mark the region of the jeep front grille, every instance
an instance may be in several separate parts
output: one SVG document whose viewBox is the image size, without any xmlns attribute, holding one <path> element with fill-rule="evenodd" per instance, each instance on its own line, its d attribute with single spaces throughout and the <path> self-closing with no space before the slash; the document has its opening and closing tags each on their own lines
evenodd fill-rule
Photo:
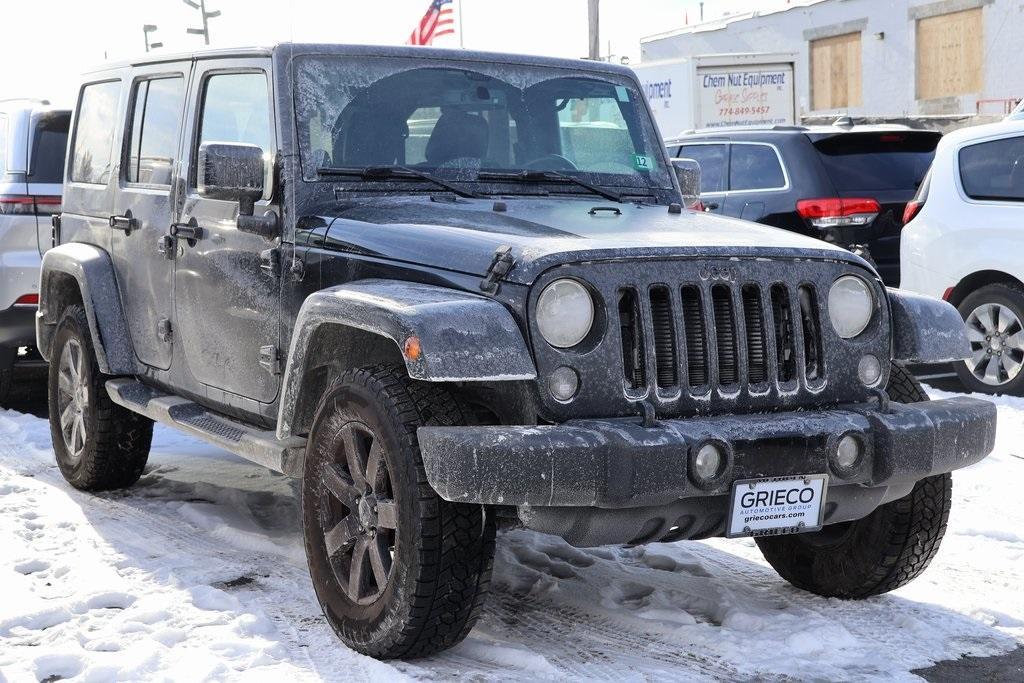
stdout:
<svg viewBox="0 0 1024 683">
<path fill-rule="evenodd" d="M 647 390 L 664 395 L 685 390 L 693 394 L 706 393 L 710 385 L 728 393 L 744 386 L 750 389 L 774 384 L 780 388 L 788 388 L 796 383 L 800 361 L 803 377 L 809 382 L 824 376 L 819 310 L 815 290 L 806 284 L 795 287 L 779 283 L 766 287 L 753 283 L 742 284 L 720 283 L 712 285 L 687 283 L 678 287 L 658 285 L 647 288 L 624 288 L 620 290 L 618 311 L 623 353 L 623 374 L 627 390 Z M 644 330 L 650 330 L 652 353 L 644 353 Z"/>
</svg>

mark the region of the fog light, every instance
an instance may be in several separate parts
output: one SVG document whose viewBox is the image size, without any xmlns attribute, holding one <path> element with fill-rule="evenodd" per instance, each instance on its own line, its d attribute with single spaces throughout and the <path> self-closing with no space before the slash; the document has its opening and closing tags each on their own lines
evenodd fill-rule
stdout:
<svg viewBox="0 0 1024 683">
<path fill-rule="evenodd" d="M 577 392 L 579 387 L 579 378 L 576 372 L 571 368 L 564 366 L 560 366 L 551 373 L 548 379 L 548 387 L 551 394 L 556 400 L 565 402 L 573 398 Z"/>
<path fill-rule="evenodd" d="M 840 472 L 851 472 L 858 464 L 860 460 L 862 452 L 861 440 L 852 434 L 846 434 L 839 441 L 833 460 L 836 469 Z"/>
<path fill-rule="evenodd" d="M 705 443 L 698 451 L 693 460 L 692 470 L 696 478 L 704 482 L 710 482 L 716 479 L 722 472 L 725 458 L 725 454 L 720 446 L 714 443 Z"/>
<path fill-rule="evenodd" d="M 870 387 L 878 383 L 881 376 L 881 364 L 876 356 L 868 354 L 862 357 L 858 364 L 858 375 L 861 382 L 865 385 Z"/>
</svg>

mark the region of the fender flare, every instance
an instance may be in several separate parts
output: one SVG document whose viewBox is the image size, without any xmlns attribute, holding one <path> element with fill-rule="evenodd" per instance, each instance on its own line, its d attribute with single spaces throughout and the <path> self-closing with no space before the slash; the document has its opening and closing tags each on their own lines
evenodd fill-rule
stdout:
<svg viewBox="0 0 1024 683">
<path fill-rule="evenodd" d="M 135 373 L 135 358 L 111 259 L 107 252 L 97 246 L 81 243 L 68 243 L 50 249 L 43 256 L 40 274 L 40 304 L 36 319 L 37 348 L 48 361 L 51 343 L 61 311 L 51 309 L 55 299 L 53 274 L 60 273 L 70 275 L 77 283 L 86 314 L 100 371 L 109 375 L 126 375 Z"/>
<path fill-rule="evenodd" d="M 277 432 L 280 439 L 292 435 L 292 425 L 307 366 L 307 352 L 317 330 L 324 325 L 342 325 L 378 335 L 395 343 L 411 378 L 431 382 L 472 382 L 534 380 L 537 374 L 531 354 L 510 311 L 501 303 L 483 296 L 439 286 L 393 280 L 367 279 L 325 289 L 312 294 L 304 301 L 296 320 L 283 379 Z M 419 338 L 421 352 L 417 359 L 401 351 L 409 337 Z"/>
<path fill-rule="evenodd" d="M 894 359 L 906 363 L 940 363 L 951 362 L 968 358 L 971 352 L 964 322 L 956 308 L 947 302 L 904 290 L 887 288 L 892 324 L 892 353 Z"/>
</svg>

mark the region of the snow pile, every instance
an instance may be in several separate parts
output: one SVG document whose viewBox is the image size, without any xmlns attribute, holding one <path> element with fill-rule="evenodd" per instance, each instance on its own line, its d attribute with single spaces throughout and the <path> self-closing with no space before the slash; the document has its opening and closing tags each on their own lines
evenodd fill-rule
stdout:
<svg viewBox="0 0 1024 683">
<path fill-rule="evenodd" d="M 831 679 L 912 678 L 908 671 L 945 658 L 1003 653 L 1024 639 L 1024 514 L 1017 503 L 1024 472 L 1024 399 L 1002 399 L 996 454 L 955 477 L 953 514 L 942 550 L 926 575 L 894 594 L 856 603 L 818 598 L 788 587 L 763 561 L 751 540 L 574 549 L 556 538 L 525 531 L 506 532 L 499 539 L 493 590 L 482 619 L 465 644 L 426 661 L 380 663 L 347 650 L 334 636 L 321 615 L 305 570 L 294 483 L 171 431 L 158 428 L 150 464 L 140 483 L 129 491 L 94 496 L 71 490 L 54 466 L 46 421 L 12 412 L 0 412 L 0 662 L 0 681 L 152 679 L 168 680 L 383 680 L 453 678 L 532 680 L 581 678 L 616 681 L 661 678 L 700 680 L 794 677 Z"/>
</svg>

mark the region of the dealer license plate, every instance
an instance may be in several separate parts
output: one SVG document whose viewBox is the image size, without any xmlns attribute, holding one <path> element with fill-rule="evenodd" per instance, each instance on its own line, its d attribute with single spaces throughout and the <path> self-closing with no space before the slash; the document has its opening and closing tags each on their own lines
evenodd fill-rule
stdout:
<svg viewBox="0 0 1024 683">
<path fill-rule="evenodd" d="M 780 535 L 820 530 L 823 522 L 824 502 L 827 492 L 828 475 L 824 474 L 736 481 L 733 486 L 727 532 L 727 537 Z"/>
</svg>

